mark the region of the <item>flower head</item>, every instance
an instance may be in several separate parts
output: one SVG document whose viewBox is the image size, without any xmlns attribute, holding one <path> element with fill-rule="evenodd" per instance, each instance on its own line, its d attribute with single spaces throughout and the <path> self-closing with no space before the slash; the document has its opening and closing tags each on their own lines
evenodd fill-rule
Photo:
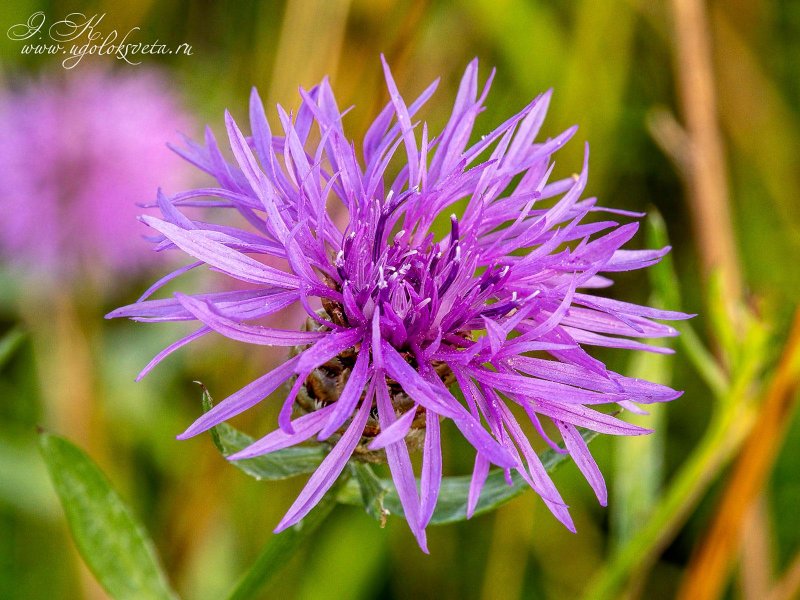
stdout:
<svg viewBox="0 0 800 600">
<path fill-rule="evenodd" d="M 171 156 L 164 144 L 165 138 L 186 127 L 190 121 L 162 79 L 152 72 L 138 71 L 115 75 L 99 70 L 59 77 L 52 75 L 0 93 L 0 165 L 5 181 L 3 217 L 0 221 L 0 255 L 19 271 L 63 282 L 74 278 L 79 270 L 111 270 L 128 274 L 153 261 L 148 245 L 139 238 L 148 231 L 136 219 L 142 201 L 151 197 L 155 185 L 186 186 L 187 180 L 170 160 Z"/>
<path fill-rule="evenodd" d="M 586 351 L 591 345 L 666 352 L 635 339 L 673 336 L 676 330 L 652 319 L 681 319 L 687 315 L 616 301 L 590 293 L 611 283 L 603 274 L 642 268 L 657 262 L 668 250 L 621 250 L 637 231 L 637 223 L 620 224 L 612 220 L 584 222 L 589 213 L 600 211 L 636 216 L 597 207 L 594 199 L 580 199 L 587 181 L 587 160 L 579 176 L 551 182 L 552 156 L 574 133 L 574 127 L 552 139 L 535 142 L 551 96 L 547 92 L 471 146 L 468 141 L 490 85 L 479 90 L 475 60 L 463 76 L 449 123 L 435 137 L 412 119 L 436 88 L 436 82 L 408 105 L 400 95 L 385 61 L 383 66 L 391 99 L 369 128 L 359 154 L 343 130 L 342 116 L 327 80 L 309 91 L 301 90 L 302 104 L 295 116 L 278 107 L 282 133 L 273 135 L 255 89 L 250 99 L 250 137 L 226 114 L 227 133 L 235 161 L 225 161 L 210 131 L 203 145 L 191 144 L 179 153 L 218 180 L 218 186 L 157 198 L 163 218 L 144 217 L 144 221 L 163 236 L 158 249 L 178 248 L 204 264 L 254 288 L 142 301 L 111 313 L 145 321 L 199 320 L 200 329 L 162 352 L 154 361 L 209 331 L 246 343 L 297 347 L 290 359 L 221 402 L 191 425 L 179 438 L 194 436 L 257 404 L 285 382 L 293 384 L 279 412 L 279 428 L 230 459 L 257 456 L 314 438 L 336 442 L 277 528 L 277 532 L 301 520 L 333 484 L 351 457 L 383 450 L 410 527 L 424 550 L 425 530 L 436 504 L 442 478 L 440 420 L 450 419 L 477 451 L 468 503 L 472 513 L 491 464 L 519 473 L 569 529 L 575 530 L 567 508 L 515 416 L 522 413 L 549 445 L 570 453 L 604 505 L 606 501 L 605 483 L 577 428 L 618 435 L 635 435 L 648 432 L 597 409 L 597 405 L 614 405 L 638 411 L 637 404 L 671 400 L 680 394 L 667 387 L 615 374 Z M 243 229 L 190 220 L 178 207 L 210 204 L 236 210 L 247 224 Z M 303 306 L 312 325 L 294 331 L 252 324 L 297 302 Z M 343 231 L 336 227 L 327 205 L 341 203 L 350 219 Z M 419 440 L 423 449 L 419 491 L 409 452 Z M 449 214 L 448 232 L 436 236 L 433 222 Z M 285 269 L 266 265 L 258 256 L 282 258 Z M 561 436 L 563 449 L 546 433 L 549 420 Z M 389 174 L 391 161 L 403 153 L 403 167 Z M 457 384 L 464 401 L 449 389 Z M 450 216 L 457 202 L 466 208 Z"/>
</svg>

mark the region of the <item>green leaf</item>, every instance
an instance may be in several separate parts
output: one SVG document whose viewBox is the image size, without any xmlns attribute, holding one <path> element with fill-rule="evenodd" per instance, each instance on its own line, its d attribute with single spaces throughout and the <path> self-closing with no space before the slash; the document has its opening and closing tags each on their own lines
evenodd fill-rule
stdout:
<svg viewBox="0 0 800 600">
<path fill-rule="evenodd" d="M 659 307 L 671 310 L 680 310 L 681 304 L 681 295 L 679 281 L 675 272 L 672 253 L 668 253 L 661 261 L 647 269 L 648 277 Z M 662 216 L 655 208 L 651 206 L 645 225 L 647 247 L 655 249 L 662 248 L 670 245 L 666 224 Z"/>
<path fill-rule="evenodd" d="M 384 505 L 384 499 L 387 493 L 387 489 L 368 464 L 363 463 L 356 461 L 350 461 L 350 468 L 360 489 L 361 493 L 362 502 L 368 514 L 380 522 L 381 527 L 385 526 L 386 518 L 389 512 Z"/>
<path fill-rule="evenodd" d="M 630 415 L 627 420 L 631 424 L 652 428 L 654 433 L 644 436 L 619 436 L 614 438 L 615 474 L 613 481 L 614 500 L 611 504 L 611 529 L 617 546 L 622 547 L 643 527 L 658 499 L 658 494 L 663 482 L 664 445 L 665 441 L 665 405 L 653 404 L 648 406 L 649 415 Z M 648 305 L 664 309 L 679 310 L 681 302 L 680 287 L 675 273 L 671 254 L 667 254 L 658 264 L 648 268 L 648 274 L 652 289 Z M 632 377 L 670 386 L 673 362 L 669 356 L 651 353 L 636 353 L 631 358 L 626 374 Z M 649 213 L 646 223 L 647 248 L 662 248 L 669 245 L 666 225 L 660 213 L 654 209 Z M 667 345 L 671 347 L 675 344 L 668 340 Z"/>
<path fill-rule="evenodd" d="M 471 476 L 454 476 L 443 478 L 438 502 L 430 523 L 434 525 L 449 524 L 467 519 L 467 500 Z M 508 485 L 503 471 L 498 469 L 489 473 L 474 513 L 476 515 L 491 511 L 522 493 L 529 485 L 516 473 L 512 473 L 512 485 Z M 381 479 L 381 486 L 387 490 L 382 506 L 392 515 L 403 516 L 402 504 L 391 479 Z M 357 481 L 349 480 L 343 487 L 338 496 L 338 502 L 357 506 L 363 504 L 362 492 Z M 552 471 L 567 459 L 568 454 L 559 454 L 552 450 L 548 450 L 539 455 L 547 471 Z M 586 430 L 581 433 L 587 443 L 596 437 L 596 432 Z"/>
<path fill-rule="evenodd" d="M 315 446 L 297 446 L 288 448 L 258 457 L 231 462 L 237 467 L 248 475 L 258 480 L 277 480 L 289 478 L 297 475 L 315 471 L 327 454 L 324 444 Z M 225 423 L 212 427 L 210 432 L 215 445 L 223 456 L 228 456 L 245 448 L 253 443 L 254 439 Z M 213 402 L 208 390 L 201 384 L 203 390 L 202 403 L 204 413 L 212 408 Z"/>
<path fill-rule="evenodd" d="M 611 504 L 611 527 L 617 546 L 621 547 L 635 536 L 636 532 L 644 526 L 658 500 L 659 491 L 662 487 L 666 431 L 666 408 L 664 404 L 655 403 L 647 406 L 648 415 L 628 414 L 626 421 L 634 425 L 651 428 L 653 433 L 641 436 L 615 436 L 613 440 L 615 476 L 613 480 L 613 500 Z M 628 376 L 667 385 L 671 384 L 673 360 L 667 355 L 641 352 L 633 355 L 626 372 Z M 651 306 L 663 306 L 654 293 Z"/>
<path fill-rule="evenodd" d="M 326 519 L 336 505 L 337 483 L 333 488 L 323 497 L 313 510 L 302 520 L 293 526 L 276 535 L 272 536 L 251 568 L 244 574 L 228 597 L 228 600 L 248 600 L 252 598 L 262 598 L 258 591 L 275 576 L 297 550 L 302 542 Z"/>
<path fill-rule="evenodd" d="M 25 336 L 22 330 L 18 328 L 14 328 L 5 334 L 5 335 L 0 341 L 0 368 L 12 357 L 14 353 L 19 347 Z"/>
<path fill-rule="evenodd" d="M 671 324 L 681 333 L 678 339 L 681 348 L 696 370 L 718 399 L 725 396 L 729 385 L 729 379 L 693 328 L 690 321 L 676 321 Z M 681 297 L 679 279 L 674 269 L 671 253 L 665 256 L 659 263 L 647 269 L 656 304 L 670 310 L 681 310 Z M 660 248 L 670 245 L 665 222 L 657 210 L 651 207 L 646 224 L 647 247 Z"/>
<path fill-rule="evenodd" d="M 172 591 L 160 566 L 154 546 L 142 526 L 112 487 L 107 478 L 83 451 L 64 438 L 44 432 L 39 437 L 40 449 L 66 516 L 75 543 L 84 560 L 110 596 L 117 600 L 132 599 L 174 599 L 178 596 Z"/>
</svg>

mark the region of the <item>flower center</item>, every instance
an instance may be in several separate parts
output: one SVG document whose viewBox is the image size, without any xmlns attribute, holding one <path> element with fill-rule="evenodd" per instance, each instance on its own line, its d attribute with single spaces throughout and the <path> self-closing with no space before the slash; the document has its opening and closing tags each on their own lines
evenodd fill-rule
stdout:
<svg viewBox="0 0 800 600">
<path fill-rule="evenodd" d="M 354 367 L 358 351 L 352 348 L 339 354 L 310 373 L 306 379 L 297 396 L 295 403 L 298 410 L 305 414 L 316 411 L 338 401 Z M 424 440 L 425 422 L 425 409 L 414 402 L 396 381 L 388 377 L 386 378 L 392 405 L 398 418 L 410 410 L 415 410 L 416 414 L 406 439 L 410 450 L 420 449 Z M 354 455 L 357 459 L 367 462 L 385 462 L 385 454 L 383 450 L 373 451 L 366 448 L 371 440 L 381 433 L 376 404 L 374 399 L 369 416 Z M 455 375 L 445 362 L 434 361 L 433 366 L 435 371 L 445 385 L 448 386 L 455 382 Z M 332 306 L 320 314 L 336 323 L 338 318 L 344 318 L 340 307 Z M 415 370 L 418 366 L 412 352 L 400 351 L 401 354 Z M 307 319 L 304 330 L 313 330 L 326 329 L 311 319 Z M 350 424 L 349 419 L 331 439 L 334 443 Z M 307 348 L 307 346 L 292 347 L 291 354 L 295 355 Z"/>
</svg>

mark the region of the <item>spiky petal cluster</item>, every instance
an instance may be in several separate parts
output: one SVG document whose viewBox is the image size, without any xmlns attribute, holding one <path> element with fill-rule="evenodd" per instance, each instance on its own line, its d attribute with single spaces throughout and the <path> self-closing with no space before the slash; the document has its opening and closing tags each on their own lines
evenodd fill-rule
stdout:
<svg viewBox="0 0 800 600">
<path fill-rule="evenodd" d="M 0 228 L 0 256 L 19 272 L 63 283 L 76 277 L 78 271 L 105 272 L 112 270 L 120 277 L 153 262 L 149 246 L 140 237 L 148 231 L 136 220 L 142 199 L 150 198 L 156 185 L 182 188 L 189 183 L 184 171 L 164 146 L 164 139 L 192 122 L 164 81 L 156 72 L 133 70 L 118 74 L 92 69 L 46 76 L 0 92 L 0 166 L 4 179 Z"/>
<path fill-rule="evenodd" d="M 361 440 L 371 413 L 377 414 L 380 430 L 369 448 L 383 448 L 411 530 L 425 550 L 425 529 L 436 504 L 442 477 L 440 420 L 449 418 L 477 450 L 468 507 L 473 512 L 491 464 L 519 473 L 569 529 L 575 530 L 569 512 L 510 407 L 515 404 L 549 445 L 571 454 L 604 505 L 606 501 L 605 483 L 577 428 L 621 436 L 647 432 L 596 408 L 614 404 L 637 411 L 637 404 L 671 400 L 680 394 L 669 388 L 616 374 L 586 352 L 586 347 L 597 346 L 666 352 L 635 339 L 675 335 L 675 330 L 651 319 L 681 319 L 687 315 L 611 300 L 590 292 L 612 283 L 601 274 L 642 268 L 657 262 L 669 249 L 636 251 L 620 249 L 634 236 L 638 224 L 583 220 L 597 208 L 594 199 L 580 199 L 588 178 L 586 161 L 579 176 L 550 183 L 552 156 L 574 133 L 574 128 L 552 139 L 535 142 L 551 96 L 545 93 L 473 145 L 468 143 L 490 85 L 488 81 L 479 93 L 476 61 L 468 65 L 448 123 L 436 137 L 411 120 L 435 90 L 436 82 L 409 105 L 403 100 L 384 61 L 390 100 L 366 133 L 360 155 L 343 131 L 342 116 L 327 80 L 302 95 L 302 104 L 295 116 L 278 107 L 282 133 L 273 135 L 256 91 L 251 95 L 249 137 L 226 115 L 227 132 L 235 162 L 225 161 L 210 131 L 204 146 L 190 143 L 180 154 L 216 179 L 219 186 L 157 198 L 164 217 L 143 219 L 164 238 L 158 249 L 177 247 L 201 263 L 256 288 L 141 301 L 111 313 L 144 321 L 199 321 L 199 330 L 163 351 L 156 359 L 211 331 L 245 343 L 284 346 L 305 345 L 306 349 L 221 402 L 178 437 L 191 437 L 255 405 L 285 382 L 295 380 L 279 414 L 279 428 L 231 459 L 251 457 L 316 438 L 338 440 L 275 531 L 283 530 L 306 515 L 338 477 Z M 338 399 L 292 420 L 296 397 L 313 370 L 355 348 L 357 357 Z M 298 301 L 317 324 L 311 331 L 289 331 L 252 324 Z M 236 210 L 249 225 L 242 229 L 190 220 L 178 207 L 211 204 Z M 425 433 L 419 490 L 405 439 L 415 419 L 424 414 Z M 334 226 L 327 204 L 342 203 L 350 218 L 344 232 Z M 465 204 L 461 217 L 450 216 L 449 232 L 436 238 L 434 220 Z M 413 405 L 401 413 L 393 401 L 398 385 Z M 265 265 L 257 256 L 283 258 L 285 270 Z M 456 380 L 465 400 L 458 401 L 443 380 Z M 549 420 L 561 436 L 563 449 L 545 433 Z M 402 157 L 402 167 L 389 174 L 390 164 Z"/>
</svg>

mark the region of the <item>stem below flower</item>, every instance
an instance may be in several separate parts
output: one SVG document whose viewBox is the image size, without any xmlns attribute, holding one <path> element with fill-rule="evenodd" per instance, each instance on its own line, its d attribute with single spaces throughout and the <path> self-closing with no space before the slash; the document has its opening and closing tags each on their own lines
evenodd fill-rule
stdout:
<svg viewBox="0 0 800 600">
<path fill-rule="evenodd" d="M 228 597 L 228 600 L 248 600 L 259 597 L 259 591 L 276 575 L 305 539 L 319 527 L 331 513 L 336 504 L 336 496 L 339 486 L 334 486 L 320 501 L 312 512 L 294 526 L 270 538 L 253 565 L 242 577 Z"/>
</svg>

